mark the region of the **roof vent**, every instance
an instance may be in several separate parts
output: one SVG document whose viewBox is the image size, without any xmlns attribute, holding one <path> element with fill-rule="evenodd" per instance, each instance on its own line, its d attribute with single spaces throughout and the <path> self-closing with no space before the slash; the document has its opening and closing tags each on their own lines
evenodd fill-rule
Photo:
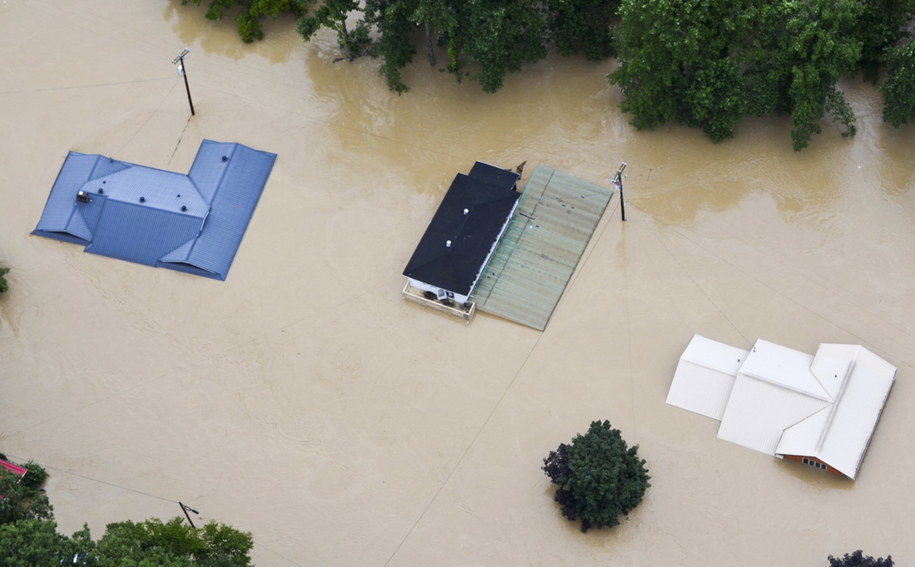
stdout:
<svg viewBox="0 0 915 567">
<path fill-rule="evenodd" d="M 450 248 L 452 244 L 452 242 L 451 240 L 447 240 L 446 243 L 446 247 L 448 247 Z"/>
<path fill-rule="evenodd" d="M 104 194 L 104 190 L 103 188 L 99 188 L 97 192 L 99 193 L 97 194 Z"/>
<path fill-rule="evenodd" d="M 465 208 L 463 211 L 463 214 L 466 215 L 469 213 L 469 209 Z"/>
<path fill-rule="evenodd" d="M 89 194 L 85 191 L 81 190 L 77 192 L 76 199 L 77 201 L 82 203 L 86 203 L 90 202 Z"/>
<path fill-rule="evenodd" d="M 228 157 L 224 155 L 223 155 L 221 159 L 222 159 L 223 163 L 224 162 L 228 161 Z"/>
<path fill-rule="evenodd" d="M 140 204 L 145 202 L 145 197 L 141 196 L 139 199 Z"/>
<path fill-rule="evenodd" d="M 187 207 L 183 205 L 182 204 L 181 209 L 182 212 L 186 212 L 187 211 Z"/>
</svg>

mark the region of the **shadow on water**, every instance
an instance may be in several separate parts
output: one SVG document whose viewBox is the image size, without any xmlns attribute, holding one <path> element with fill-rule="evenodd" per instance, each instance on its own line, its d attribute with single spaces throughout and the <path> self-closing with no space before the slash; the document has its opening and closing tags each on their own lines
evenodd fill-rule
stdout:
<svg viewBox="0 0 915 567">
<path fill-rule="evenodd" d="M 304 42 L 296 30 L 296 20 L 290 16 L 282 16 L 276 19 L 267 19 L 263 21 L 264 39 L 250 43 L 244 43 L 238 34 L 234 19 L 236 12 L 231 10 L 221 21 L 212 21 L 205 18 L 207 1 L 198 6 L 190 2 L 183 6 L 181 0 L 169 0 L 163 13 L 163 19 L 167 22 L 172 22 L 172 29 L 186 46 L 199 45 L 207 54 L 220 55 L 235 60 L 241 59 L 249 55 L 258 55 L 265 58 L 274 64 L 287 62 L 295 48 L 303 48 Z"/>
</svg>

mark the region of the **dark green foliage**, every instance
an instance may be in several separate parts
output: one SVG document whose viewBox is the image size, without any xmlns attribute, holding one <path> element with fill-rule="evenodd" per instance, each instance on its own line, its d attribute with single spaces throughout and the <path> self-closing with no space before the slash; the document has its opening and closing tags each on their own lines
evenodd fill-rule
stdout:
<svg viewBox="0 0 915 567">
<path fill-rule="evenodd" d="M 261 21 L 266 17 L 275 18 L 281 14 L 288 13 L 298 17 L 305 13 L 308 3 L 315 0 L 209 0 L 206 13 L 208 19 L 216 21 L 222 20 L 227 11 L 233 12 L 237 11 L 235 18 L 239 35 L 246 42 L 263 39 L 264 35 Z M 201 4 L 203 0 L 182 0 L 182 5 L 192 2 L 197 5 Z"/>
<path fill-rule="evenodd" d="M 8 291 L 8 283 L 4 276 L 11 270 L 8 268 L 4 268 L 0 267 L 0 293 Z"/>
<path fill-rule="evenodd" d="M 888 77 L 880 88 L 884 98 L 883 120 L 897 127 L 905 123 L 915 122 L 915 40 L 890 50 L 888 54 Z"/>
<path fill-rule="evenodd" d="M 28 472 L 22 477 L 21 482 L 25 487 L 31 490 L 39 490 L 44 484 L 49 476 L 46 470 L 40 465 L 32 461 L 29 461 L 23 466 Z"/>
<path fill-rule="evenodd" d="M 251 535 L 221 524 L 212 522 L 199 529 L 192 528 L 179 517 L 164 523 L 160 520 L 153 518 L 140 523 L 128 521 L 109 524 L 104 535 L 97 543 L 98 567 L 117 567 L 127 565 L 163 565 L 167 566 L 246 567 L 251 565 L 248 554 L 253 544 Z"/>
<path fill-rule="evenodd" d="M 346 22 L 349 12 L 356 10 L 360 4 L 358 0 L 325 0 L 310 14 L 301 18 L 298 23 L 298 30 L 305 40 L 309 39 L 322 27 L 333 29 L 336 33 L 340 46 L 346 50 L 347 55 L 350 59 L 365 54 L 370 43 L 368 24 L 362 19 L 351 31 L 347 26 Z"/>
<path fill-rule="evenodd" d="M 0 473 L 0 495 L 4 496 L 0 500 L 0 525 L 28 519 L 44 520 L 53 518 L 53 508 L 50 503 L 40 484 L 36 486 L 3 469 Z"/>
<path fill-rule="evenodd" d="M 549 37 L 556 46 L 560 53 L 566 56 L 582 52 L 588 59 L 597 60 L 614 55 L 613 37 L 611 23 L 615 17 L 620 4 L 619 0 L 547 0 L 546 5 L 548 20 Z"/>
<path fill-rule="evenodd" d="M 249 553 L 253 546 L 252 535 L 213 521 L 200 528 L 191 527 L 178 517 L 164 523 L 154 518 L 138 523 L 130 521 L 109 524 L 99 542 L 93 542 L 88 526 L 68 537 L 58 534 L 51 505 L 41 487 L 49 475 L 42 467 L 30 461 L 24 466 L 28 471 L 23 478 L 0 469 L 0 567 L 31 567 L 49 565 L 72 564 L 102 567 L 251 567 Z"/>
<path fill-rule="evenodd" d="M 503 86 L 506 75 L 546 56 L 548 43 L 554 42 L 562 54 L 584 53 L 588 58 L 599 59 L 613 53 L 611 25 L 618 1 L 584 0 L 370 0 L 349 3 L 345 0 L 322 0 L 312 13 L 300 20 L 299 31 L 307 41 L 322 27 L 334 28 L 349 57 L 366 53 L 382 60 L 381 70 L 390 88 L 400 93 L 407 89 L 401 78 L 401 69 L 413 60 L 418 43 L 433 42 L 445 47 L 447 54 L 444 70 L 453 73 L 458 81 L 468 76 L 476 80 L 486 92 L 495 92 Z M 366 32 L 359 38 L 367 41 L 356 53 L 352 48 L 352 32 L 343 25 L 347 12 L 362 12 L 356 28 Z M 368 45 L 369 29 L 375 39 Z"/>
<path fill-rule="evenodd" d="M 93 541 L 87 526 L 70 537 L 58 534 L 55 522 L 49 519 L 26 519 L 0 525 L 0 567 L 31 567 L 48 565 L 71 564 L 76 556 L 76 564 L 100 567 L 250 567 L 251 535 L 214 522 L 196 529 L 188 525 L 179 517 L 168 522 L 152 519 L 139 523 L 129 521 L 109 524 L 99 542 Z"/>
<path fill-rule="evenodd" d="M 625 515 L 641 502 L 646 489 L 650 486 L 648 473 L 644 460 L 637 457 L 638 446 L 628 447 L 617 429 L 612 429 L 609 421 L 593 421 L 586 435 L 577 435 L 570 445 L 562 444 L 544 459 L 543 470 L 558 487 L 554 499 L 560 505 L 563 515 L 572 521 L 581 520 L 581 530 L 585 532 L 592 527 L 612 527 L 619 524 L 619 517 Z"/>
<path fill-rule="evenodd" d="M 891 556 L 888 555 L 886 558 L 875 558 L 871 556 L 864 556 L 862 550 L 858 550 L 850 554 L 845 554 L 842 558 L 837 558 L 831 555 L 828 558 L 830 567 L 893 567 L 894 563 Z"/>
<path fill-rule="evenodd" d="M 79 542 L 57 533 L 56 523 L 51 520 L 26 519 L 0 525 L 0 567 L 28 567 L 62 565 L 71 564 Z"/>
<path fill-rule="evenodd" d="M 453 72 L 461 74 L 464 61 L 474 69 L 470 75 L 479 82 L 484 91 L 492 93 L 500 89 L 503 85 L 506 72 L 520 70 L 522 63 L 532 63 L 546 56 L 544 36 L 546 29 L 546 21 L 542 12 L 535 9 L 534 1 L 479 0 L 474 2 L 456 0 L 452 5 L 457 25 L 452 31 L 450 46 L 460 54 Z"/>
<path fill-rule="evenodd" d="M 843 136 L 854 135 L 855 131 L 854 117 L 844 98 L 835 86 L 841 76 L 852 74 L 861 52 L 861 41 L 856 39 L 853 32 L 862 7 L 857 0 L 811 0 L 791 4 L 791 10 L 787 9 L 785 55 L 792 79 L 788 91 L 791 108 L 793 149 L 800 150 L 807 146 L 812 134 L 821 132 L 820 121 L 827 113 L 844 126 Z"/>
<path fill-rule="evenodd" d="M 732 137 L 741 118 L 748 116 L 790 115 L 794 150 L 804 149 L 829 120 L 847 137 L 856 133 L 855 114 L 837 85 L 840 78 L 862 71 L 867 79 L 876 80 L 880 66 L 889 65 L 889 75 L 882 89 L 886 103 L 883 119 L 897 126 L 915 119 L 915 76 L 912 47 L 900 44 L 914 27 L 915 0 L 617 0 L 208 0 L 207 18 L 220 19 L 231 9 L 245 42 L 262 37 L 261 19 L 285 13 L 299 16 L 298 31 L 308 41 L 322 26 L 333 30 L 349 59 L 368 54 L 381 60 L 380 71 L 391 89 L 402 94 L 407 88 L 400 71 L 413 60 L 420 44 L 429 50 L 430 63 L 436 62 L 435 45 L 446 50 L 443 70 L 452 73 L 458 81 L 470 76 L 488 93 L 501 89 L 508 74 L 543 58 L 552 43 L 562 55 L 581 54 L 596 60 L 618 52 L 620 66 L 608 79 L 623 91 L 622 111 L 631 114 L 634 127 L 648 129 L 674 122 L 703 129 L 715 143 Z"/>
<path fill-rule="evenodd" d="M 248 554 L 252 546 L 251 535 L 212 522 L 197 530 L 186 524 L 179 517 L 164 523 L 156 518 L 139 523 L 129 521 L 109 524 L 104 535 L 97 543 L 98 567 L 113 567 L 151 561 L 155 565 L 181 566 L 186 565 L 199 565 L 209 567 L 246 567 L 250 565 Z"/>
<path fill-rule="evenodd" d="M 858 24 L 855 29 L 855 35 L 862 43 L 862 50 L 858 65 L 867 80 L 876 83 L 879 75 L 879 70 L 885 63 L 886 51 L 896 45 L 904 34 L 907 26 L 915 15 L 915 0 L 861 0 L 863 9 L 858 19 Z"/>
<path fill-rule="evenodd" d="M 627 95 L 620 108 L 633 115 L 633 124 L 639 128 L 650 128 L 674 121 L 701 128 L 716 142 L 731 136 L 743 115 L 791 114 L 793 147 L 798 151 L 807 145 L 812 134 L 821 132 L 820 121 L 827 115 L 844 127 L 843 135 L 855 134 L 854 115 L 835 85 L 841 76 L 853 74 L 861 53 L 862 40 L 853 35 L 862 13 L 861 0 L 814 0 L 771 3 L 758 0 L 658 0 L 646 4 L 633 0 L 623 0 L 620 10 L 621 21 L 616 40 L 622 66 L 609 77 Z"/>
<path fill-rule="evenodd" d="M 753 22 L 757 16 L 751 2 L 738 0 L 687 0 L 683 2 L 660 1 L 644 6 L 632 0 L 624 0 L 620 8 L 621 23 L 616 36 L 621 65 L 610 77 L 611 82 L 620 86 L 625 96 L 620 109 L 633 115 L 633 124 L 638 128 L 651 128 L 675 121 L 703 128 L 716 142 L 731 136 L 737 122 L 746 112 L 746 86 L 741 74 L 741 63 L 731 54 L 732 46 L 750 35 Z"/>
</svg>

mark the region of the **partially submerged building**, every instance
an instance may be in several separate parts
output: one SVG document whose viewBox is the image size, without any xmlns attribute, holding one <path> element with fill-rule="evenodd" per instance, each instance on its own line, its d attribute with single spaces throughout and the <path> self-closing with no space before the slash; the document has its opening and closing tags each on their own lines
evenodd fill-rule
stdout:
<svg viewBox="0 0 915 567">
<path fill-rule="evenodd" d="M 583 254 L 612 196 L 612 191 L 542 165 L 536 168 L 519 197 L 516 185 L 520 174 L 477 161 L 469 175 L 457 174 L 403 273 L 409 279 L 403 293 L 405 298 L 470 319 L 476 309 L 540 330 L 544 330 Z"/>
<path fill-rule="evenodd" d="M 813 356 L 759 339 L 749 351 L 695 335 L 680 358 L 667 398 L 667 403 L 721 421 L 717 437 L 783 459 L 793 460 L 855 479 L 895 379 L 896 368 L 862 346 L 842 344 L 821 344 Z"/>
<path fill-rule="evenodd" d="M 450 300 L 459 304 L 467 302 L 487 262 L 509 222 L 518 202 L 519 194 L 515 189 L 520 174 L 477 161 L 468 175 L 460 172 L 456 175 L 403 272 L 411 287 L 433 294 L 440 300 Z"/>
<path fill-rule="evenodd" d="M 188 174 L 182 174 L 129 163 L 95 154 L 69 153 L 54 184 L 34 234 L 86 246 L 84 251 L 156 267 L 161 267 L 220 280 L 225 279 L 276 158 L 276 154 L 256 150 L 240 144 L 203 140 Z"/>
</svg>

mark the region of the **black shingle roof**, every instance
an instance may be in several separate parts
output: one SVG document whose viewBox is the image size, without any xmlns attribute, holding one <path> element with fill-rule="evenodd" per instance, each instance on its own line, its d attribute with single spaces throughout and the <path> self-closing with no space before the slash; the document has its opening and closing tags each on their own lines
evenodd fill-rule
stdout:
<svg viewBox="0 0 915 567">
<path fill-rule="evenodd" d="M 517 173 L 477 161 L 469 175 L 457 174 L 402 274 L 407 277 L 463 295 L 468 295 L 488 255 L 514 207 L 519 195 L 513 189 L 519 177 Z"/>
</svg>

